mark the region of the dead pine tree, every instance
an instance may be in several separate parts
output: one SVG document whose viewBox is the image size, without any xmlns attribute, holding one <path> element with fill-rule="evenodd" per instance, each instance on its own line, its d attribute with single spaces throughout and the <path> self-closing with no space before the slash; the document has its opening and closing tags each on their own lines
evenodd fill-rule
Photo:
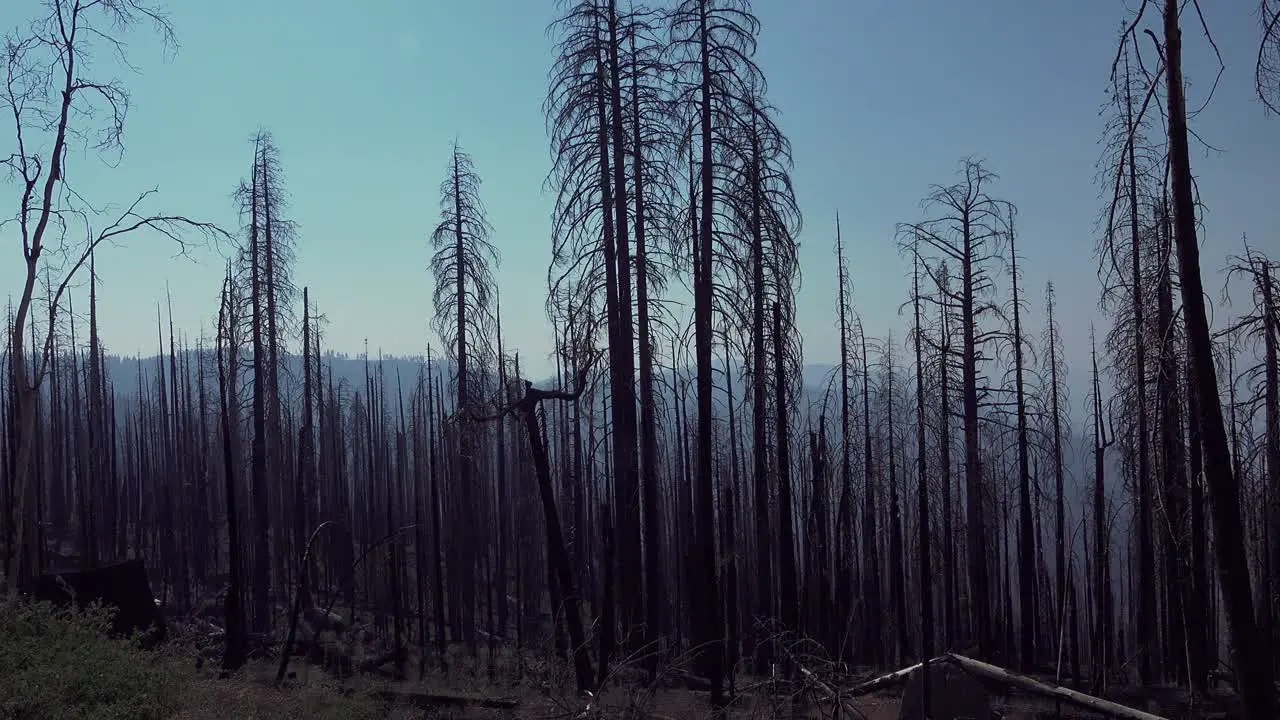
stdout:
<svg viewBox="0 0 1280 720">
<path fill-rule="evenodd" d="M 1024 377 L 1024 340 L 1021 319 L 1021 298 L 1019 294 L 1018 258 L 1014 230 L 1014 211 L 1011 204 L 1008 208 L 1008 240 L 1010 256 L 1010 273 L 1012 285 L 1012 336 L 1014 361 L 1017 447 L 1018 509 L 1018 562 L 1020 631 L 1019 665 L 1023 672 L 1030 672 L 1035 661 L 1037 626 L 1035 551 L 1035 530 L 1033 526 L 1030 471 L 1029 464 L 1031 451 L 1028 430 L 1027 395 Z"/>
<path fill-rule="evenodd" d="M 922 714 L 927 718 L 930 712 L 930 694 L 929 661 L 934 655 L 934 631 L 933 580 L 931 557 L 932 552 L 926 435 L 925 392 L 920 290 L 920 259 L 913 256 L 912 298 L 913 314 L 913 340 L 916 368 L 916 414 L 918 537 L 918 569 L 920 581 L 920 645 Z"/>
<path fill-rule="evenodd" d="M 799 280 L 798 246 L 795 240 L 800 230 L 800 214 L 790 179 L 791 147 L 775 120 L 776 111 L 763 96 L 763 80 L 749 75 L 741 110 L 746 119 L 737 131 L 741 136 L 732 154 L 740 169 L 729 177 L 721 197 L 733 220 L 722 234 L 721 253 L 732 252 L 746 261 L 731 264 L 751 300 L 735 310 L 750 317 L 745 345 L 752 350 L 747 361 L 752 381 L 748 388 L 753 397 L 753 424 L 766 422 L 766 417 L 755 415 L 763 406 L 754 397 L 765 388 L 764 375 L 773 375 L 775 402 L 781 402 L 777 382 L 786 383 L 792 403 L 801 395 L 801 352 L 795 326 L 795 290 Z M 774 420 L 776 463 L 773 469 L 778 485 L 779 499 L 776 541 L 770 543 L 757 526 L 757 541 L 777 556 L 779 589 L 777 617 L 785 632 L 799 631 L 796 555 L 797 540 L 791 517 L 793 503 L 783 502 L 782 493 L 791 494 L 791 469 L 782 464 L 783 423 L 792 423 L 791 409 L 777 405 Z M 766 323 L 766 308 L 776 305 L 779 324 Z M 761 474 L 756 474 L 757 503 L 761 491 Z M 765 437 L 763 428 L 753 432 L 753 441 Z"/>
<path fill-rule="evenodd" d="M 717 708 L 723 705 L 722 626 L 714 529 L 716 516 L 713 459 L 713 316 L 727 294 L 717 291 L 738 281 L 731 258 L 749 257 L 743 239 L 756 237 L 750 223 L 742 233 L 741 207 L 770 221 L 753 225 L 781 241 L 780 250 L 795 242 L 787 233 L 794 224 L 786 219 L 785 191 L 780 205 L 766 198 L 769 168 L 782 168 L 768 157 L 782 148 L 769 148 L 759 132 L 768 118 L 763 109 L 763 75 L 754 59 L 760 25 L 747 0 L 683 0 L 667 15 L 670 47 L 674 59 L 673 100 L 689 153 L 693 265 L 693 328 L 696 369 L 697 424 L 694 461 L 698 572 L 702 586 L 688 596 L 698 618 L 694 627 L 702 672 L 711 682 L 711 702 Z M 778 304 L 789 321 L 793 302 L 787 286 L 767 301 Z M 772 583 L 756 586 L 756 606 L 763 605 L 771 592 Z M 763 321 L 765 309 L 757 305 L 752 321 L 758 328 Z M 752 449 L 757 462 L 755 482 L 759 483 L 760 449 Z M 791 269 L 783 265 L 776 278 L 788 278 Z M 753 392 L 761 392 L 760 379 L 753 378 Z M 753 421 L 760 421 L 758 406 L 753 407 Z"/>
<path fill-rule="evenodd" d="M 993 337 L 980 328 L 982 319 L 997 310 L 989 296 L 992 290 L 990 266 L 999 256 L 1009 225 L 1008 204 L 991 196 L 988 188 L 998 177 L 977 160 L 967 159 L 961 163 L 960 180 L 949 186 L 935 186 L 926 201 L 927 220 L 898 226 L 918 239 L 919 252 L 932 272 L 944 263 L 959 265 L 959 287 L 950 289 L 947 304 L 955 309 L 961 335 L 962 405 L 965 456 L 966 536 L 970 605 L 969 631 L 981 657 L 990 657 L 996 646 L 995 616 L 990 605 L 992 585 L 988 570 L 987 527 L 980 421 L 980 373 L 985 357 L 984 350 Z"/>
<path fill-rule="evenodd" d="M 479 402 L 486 368 L 491 366 L 496 355 L 493 343 L 495 324 L 492 301 L 496 286 L 493 270 L 500 258 L 490 240 L 491 229 L 479 196 L 480 179 L 469 156 L 456 143 L 452 150 L 446 178 L 441 184 L 441 219 L 431 234 L 433 253 L 430 264 L 435 283 L 433 327 L 453 356 L 455 405 L 462 421 L 452 427 L 457 439 L 456 454 L 451 458 L 459 475 L 455 488 L 467 512 L 475 512 L 477 477 L 483 470 L 477 464 L 478 429 L 465 422 L 470 407 Z M 462 622 L 461 630 L 473 650 L 475 641 L 476 583 L 460 572 L 449 577 L 458 584 L 451 608 L 462 613 L 454 619 Z M 485 540 L 475 523 L 460 523 L 449 551 L 454 562 L 471 565 Z"/>
<path fill-rule="evenodd" d="M 836 518 L 836 536 L 838 565 L 836 569 L 835 612 L 839 620 L 836 627 L 841 640 L 836 657 L 841 660 L 849 660 L 853 647 L 853 617 L 854 611 L 853 588 L 857 576 L 856 561 L 856 534 L 854 528 L 856 501 L 853 494 L 852 446 L 854 442 L 851 414 L 850 378 L 852 355 L 850 283 L 838 213 L 836 219 L 836 242 L 838 297 L 838 324 L 840 336 L 840 490 Z"/>
<path fill-rule="evenodd" d="M 1053 616 L 1058 627 L 1064 621 L 1069 602 L 1072 609 L 1071 616 L 1076 617 L 1077 602 L 1074 596 L 1068 594 L 1065 481 L 1063 442 L 1066 367 L 1061 358 L 1063 350 L 1061 335 L 1055 316 L 1054 286 L 1051 281 L 1046 285 L 1045 298 L 1047 318 L 1043 333 L 1044 361 L 1048 366 L 1045 372 L 1049 382 L 1049 402 L 1048 413 L 1050 453 L 1054 483 L 1054 557 L 1055 579 L 1054 586 L 1055 610 Z M 1059 644 L 1054 655 L 1060 658 L 1063 651 Z M 1077 631 L 1072 621 L 1072 638 Z M 1078 683 L 1079 679 L 1073 672 L 1073 681 Z M 1061 633 L 1055 633 L 1055 637 L 1061 637 Z"/>
<path fill-rule="evenodd" d="M 949 271 L 945 262 L 931 273 L 935 290 L 932 301 L 938 305 L 938 337 L 936 344 L 930 340 L 937 358 L 937 390 L 939 401 L 937 410 L 938 430 L 939 477 L 942 485 L 941 510 L 942 520 L 943 625 L 942 629 L 943 645 L 949 647 L 957 636 L 959 620 L 957 550 L 954 541 L 954 502 L 952 472 L 953 433 L 952 428 L 952 389 L 956 355 L 951 336 L 951 316 L 955 309 L 951 300 Z"/>
<path fill-rule="evenodd" d="M 640 469 L 636 407 L 633 302 L 633 272 L 626 156 L 628 136 L 622 89 L 624 74 L 633 70 L 623 46 L 631 21 L 631 13 L 620 13 L 615 0 L 591 0 L 562 4 L 563 12 L 550 27 L 557 35 L 556 52 L 544 111 L 553 147 L 553 167 L 547 181 L 557 195 L 553 219 L 553 246 L 551 306 L 576 293 L 589 293 L 593 310 L 603 317 L 608 356 L 608 405 L 610 421 L 611 509 L 618 520 L 612 524 L 621 572 L 613 575 L 623 585 L 610 595 L 622 599 L 624 627 L 641 618 L 643 570 L 641 566 Z M 616 626 L 602 627 L 602 663 L 613 651 Z M 637 216 L 637 232 L 644 232 L 643 216 Z"/>
<path fill-rule="evenodd" d="M 1107 206 L 1102 238 L 1098 248 L 1100 280 L 1102 284 L 1102 307 L 1114 320 L 1106 341 L 1118 376 L 1121 401 L 1127 405 L 1126 419 L 1133 423 L 1131 456 L 1135 478 L 1136 594 L 1135 617 L 1139 675 L 1144 684 L 1152 681 L 1152 657 L 1158 635 L 1153 528 L 1152 478 L 1148 402 L 1148 298 L 1154 294 L 1152 271 L 1154 235 L 1145 227 L 1148 207 L 1158 192 L 1165 160 L 1159 142 L 1150 140 L 1151 130 L 1147 114 L 1151 99 L 1146 76 L 1130 67 L 1135 50 L 1124 40 L 1112 71 L 1110 95 L 1114 111 L 1104 134 L 1107 141 L 1101 163 L 1111 178 L 1112 196 Z"/>
<path fill-rule="evenodd" d="M 1115 433 L 1104 417 L 1104 404 L 1095 343 L 1091 328 L 1091 360 L 1092 368 L 1091 385 L 1093 465 L 1092 514 L 1094 521 L 1094 565 L 1093 569 L 1094 611 L 1094 628 L 1092 668 L 1094 693 L 1098 694 L 1107 686 L 1109 672 L 1114 665 L 1114 597 L 1112 585 L 1111 550 L 1111 525 L 1106 494 L 1106 452 L 1115 443 Z"/>
<path fill-rule="evenodd" d="M 902 665 L 908 654 L 909 621 L 907 614 L 906 582 L 907 572 L 905 549 L 904 526 L 897 473 L 897 417 L 895 411 L 895 395 L 897 391 L 892 333 L 886 339 L 882 349 L 882 365 L 884 369 L 884 381 L 881 387 L 885 403 L 884 421 L 886 429 L 885 463 L 887 467 L 886 482 L 889 497 L 888 506 L 888 551 L 887 564 L 893 635 L 891 656 L 895 664 Z"/>
<path fill-rule="evenodd" d="M 665 269 L 674 250 L 668 243 L 659 243 L 665 229 L 678 222 L 676 205 L 668 201 L 678 195 L 675 167 L 679 137 L 667 100 L 672 69 L 666 54 L 666 44 L 661 35 L 662 11 L 628 4 L 628 8 L 619 21 L 627 41 L 619 62 L 630 94 L 630 152 L 632 159 L 630 199 L 633 211 L 637 362 L 639 377 L 639 478 L 643 511 L 645 660 L 650 676 L 656 676 L 662 636 L 666 628 L 664 565 L 665 550 L 662 545 L 661 473 L 659 447 L 658 390 L 655 376 L 657 333 L 660 329 L 659 300 L 667 280 Z"/>
<path fill-rule="evenodd" d="M 231 376 L 235 373 L 238 359 L 237 324 L 237 300 L 229 266 L 221 296 L 215 351 L 217 361 L 220 407 L 219 411 L 227 523 L 229 578 L 224 605 L 225 641 L 222 666 L 225 671 L 235 671 L 243 665 L 247 657 L 245 620 L 243 602 L 245 593 L 241 554 L 241 531 L 237 491 L 236 462 L 234 448 L 236 437 L 232 428 L 239 422 L 234 408 L 238 405 Z"/>
<path fill-rule="evenodd" d="M 880 633 L 879 621 L 883 605 L 880 569 L 883 565 L 877 550 L 879 536 L 877 531 L 878 519 L 877 497 L 879 493 L 872 439 L 873 435 L 870 399 L 872 384 L 865 329 L 860 322 L 858 328 L 861 358 L 862 380 L 863 441 L 862 572 L 860 583 L 863 611 L 857 622 L 861 627 L 862 661 L 878 667 L 884 660 L 884 646 Z"/>
<path fill-rule="evenodd" d="M 285 202 L 281 167 L 275 142 L 267 131 L 260 131 L 253 137 L 254 154 L 249 181 L 243 182 L 237 192 L 242 217 L 246 216 L 245 241 L 239 256 L 239 280 L 245 288 L 250 311 L 240 319 L 247 324 L 251 355 L 247 360 L 252 378 L 250 469 L 251 516 L 254 528 L 251 579 L 251 623 L 256 632 L 265 632 L 271 624 L 270 591 L 273 574 L 283 577 L 283 565 L 274 573 L 272 563 L 282 563 L 288 540 L 293 540 L 293 529 L 273 528 L 273 520 L 284 512 L 279 502 L 272 502 L 283 487 L 269 480 L 279 476 L 283 463 L 283 412 L 279 388 L 280 366 L 283 356 L 282 334 L 287 321 L 285 309 L 294 295 L 290 277 L 295 226 L 281 216 Z"/>
<path fill-rule="evenodd" d="M 1258 598 L 1280 604 L 1280 599 L 1273 590 L 1280 577 L 1276 570 L 1280 565 L 1280 309 L 1276 279 L 1277 263 L 1249 246 L 1246 238 L 1244 255 L 1231 258 L 1228 268 L 1228 283 L 1237 276 L 1247 281 L 1251 289 L 1249 311 L 1235 321 L 1224 333 L 1261 346 L 1259 363 L 1243 372 L 1247 376 L 1261 379 L 1261 391 L 1250 404 L 1260 401 L 1265 409 L 1263 415 L 1263 455 L 1265 468 L 1264 493 L 1267 497 L 1264 526 L 1267 566 L 1259 579 Z M 1280 624 L 1274 620 L 1280 616 L 1280 607 L 1269 608 L 1272 622 L 1261 630 L 1275 637 L 1280 634 Z M 1265 618 L 1269 615 L 1260 607 L 1259 615 Z"/>
</svg>

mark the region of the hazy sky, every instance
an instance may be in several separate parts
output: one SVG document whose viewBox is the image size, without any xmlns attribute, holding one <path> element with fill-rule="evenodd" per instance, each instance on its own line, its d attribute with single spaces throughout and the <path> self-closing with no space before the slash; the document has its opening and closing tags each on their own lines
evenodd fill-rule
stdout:
<svg viewBox="0 0 1280 720">
<path fill-rule="evenodd" d="M 421 353 L 431 341 L 427 234 L 438 219 L 439 184 L 455 137 L 474 157 L 503 264 L 498 272 L 508 342 L 540 376 L 552 344 L 543 308 L 552 200 L 542 189 L 550 154 L 541 110 L 553 43 L 544 30 L 555 14 L 554 2 L 534 0 L 186 0 L 169 4 L 182 47 L 172 60 L 143 32 L 131 37 L 130 57 L 141 73 L 121 75 L 134 93 L 123 162 L 112 170 L 86 155 L 74 156 L 67 173 L 81 194 L 98 203 L 126 204 L 141 190 L 160 188 L 149 208 L 235 226 L 232 192 L 249 171 L 252 133 L 261 126 L 276 134 L 291 196 L 291 216 L 300 226 L 296 275 L 330 321 L 326 343 L 335 350 L 358 353 L 364 342 L 393 354 Z M 1100 201 L 1095 176 L 1104 88 L 1126 2 L 1109 0 L 755 0 L 762 27 L 759 58 L 794 149 L 796 190 L 805 219 L 799 316 L 809 363 L 835 360 L 834 217 L 838 210 L 850 251 L 855 300 L 873 335 L 906 324 L 896 314 L 909 289 L 907 270 L 893 243 L 894 223 L 917 219 L 930 183 L 950 183 L 962 156 L 982 156 L 1001 177 L 993 192 L 1017 203 L 1031 327 L 1041 323 L 1044 282 L 1056 280 L 1068 353 L 1078 377 L 1086 371 L 1088 327 L 1099 311 L 1092 253 Z M 1280 119 L 1266 117 L 1251 91 L 1257 33 L 1254 3 L 1227 0 L 1203 4 L 1227 66 L 1213 104 L 1194 120 L 1196 130 L 1223 153 L 1193 147 L 1193 165 L 1206 206 L 1204 257 L 1213 298 L 1218 303 L 1224 259 L 1247 231 L 1255 248 L 1277 252 Z M 170 244 L 141 235 L 99 256 L 101 331 L 110 351 L 128 354 L 155 348 L 155 306 L 171 287 L 175 322 L 192 333 L 213 323 L 223 263 L 211 253 L 175 260 Z M 1185 23 L 1188 78 L 1194 103 L 1202 101 L 1217 69 L 1195 21 Z M 16 294 L 21 274 L 16 234 L 0 230 L 0 290 Z M 7 29 L 41 10 L 36 0 L 0 1 L 0 25 Z M 12 151 L 12 131 L 2 126 L 0 156 Z M 6 187 L 4 217 L 16 206 L 16 189 Z"/>
</svg>

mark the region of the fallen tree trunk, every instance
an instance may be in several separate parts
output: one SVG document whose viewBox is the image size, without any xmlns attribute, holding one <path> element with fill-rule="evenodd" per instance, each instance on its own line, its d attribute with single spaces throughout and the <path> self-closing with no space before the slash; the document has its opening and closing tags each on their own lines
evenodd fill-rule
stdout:
<svg viewBox="0 0 1280 720">
<path fill-rule="evenodd" d="M 930 665 L 948 662 L 955 663 L 967 671 L 991 681 L 1020 689 L 1026 692 L 1055 699 L 1113 717 L 1128 720 L 1167 720 L 1166 718 L 1059 686 L 1047 684 L 1023 675 L 1017 674 L 990 664 L 955 654 L 947 654 L 931 660 Z M 857 697 L 905 682 L 913 671 L 922 666 L 918 663 L 870 680 L 843 692 L 844 697 Z"/>
<path fill-rule="evenodd" d="M 889 687 L 906 682 L 909 675 L 923 664 L 918 663 L 907 667 L 859 684 L 843 693 L 850 697 L 859 697 Z M 942 656 L 929 662 L 936 663 L 944 660 L 947 656 Z"/>
<path fill-rule="evenodd" d="M 1027 692 L 1059 700 L 1114 717 L 1129 720 L 1167 720 L 1166 718 L 1091 696 L 1060 686 L 1052 686 L 1022 675 L 1017 674 L 990 664 L 955 654 L 946 656 L 945 659 L 956 663 L 969 672 L 986 678 L 992 681 L 1005 684 Z"/>
<path fill-rule="evenodd" d="M 385 702 L 401 702 L 410 704 L 421 710 L 429 710 L 442 707 L 459 708 L 473 707 L 506 710 L 513 710 L 519 707 L 519 701 L 514 699 L 471 696 L 390 690 L 382 690 L 371 693 L 374 697 Z"/>
</svg>

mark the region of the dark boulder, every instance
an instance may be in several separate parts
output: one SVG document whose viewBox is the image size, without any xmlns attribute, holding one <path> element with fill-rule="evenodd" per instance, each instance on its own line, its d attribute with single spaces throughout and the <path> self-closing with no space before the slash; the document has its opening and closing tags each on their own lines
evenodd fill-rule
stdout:
<svg viewBox="0 0 1280 720">
<path fill-rule="evenodd" d="M 164 641 L 166 634 L 165 625 L 151 588 L 144 563 L 139 558 L 86 570 L 72 570 L 42 574 L 37 581 L 34 594 L 36 599 L 64 606 L 73 604 L 82 609 L 95 601 L 116 610 L 111 628 L 113 634 L 128 635 L 136 631 L 143 632 L 143 646 L 152 647 Z"/>
<path fill-rule="evenodd" d="M 943 661 L 929 665 L 929 720 L 990 720 L 994 717 L 987 692 L 983 684 L 954 663 Z M 904 692 L 898 720 L 925 720 L 922 702 L 923 674 L 918 668 L 909 675 Z"/>
</svg>

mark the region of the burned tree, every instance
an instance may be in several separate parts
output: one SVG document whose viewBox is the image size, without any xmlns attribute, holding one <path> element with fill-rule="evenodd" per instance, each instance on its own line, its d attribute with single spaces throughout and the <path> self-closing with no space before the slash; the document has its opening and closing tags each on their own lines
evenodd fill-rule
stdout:
<svg viewBox="0 0 1280 720">
<path fill-rule="evenodd" d="M 928 478 L 925 402 L 925 369 L 922 337 L 919 257 L 913 257 L 912 293 L 913 319 L 912 340 L 916 366 L 916 461 L 918 517 L 918 569 L 920 581 L 920 646 L 922 711 L 927 716 L 930 710 L 929 661 L 934 655 L 934 623 L 931 526 Z"/>
<path fill-rule="evenodd" d="M 777 378 L 793 384 L 799 353 L 791 332 L 782 347 L 770 341 L 768 309 L 777 303 L 781 322 L 772 325 L 785 331 L 792 326 L 796 273 L 794 236 L 800 226 L 789 179 L 789 149 L 766 101 L 764 78 L 754 59 L 759 23 L 746 0 L 686 0 L 673 9 L 668 20 L 675 66 L 674 101 L 684 120 L 685 146 L 689 154 L 693 260 L 694 342 L 697 368 L 696 523 L 708 533 L 697 541 L 705 588 L 700 588 L 694 605 L 707 611 L 698 614 L 699 644 L 705 646 L 703 670 L 712 680 L 713 703 L 720 700 L 719 608 L 710 600 L 718 596 L 715 541 L 709 530 L 715 523 L 712 438 L 712 316 L 719 311 L 740 317 L 750 340 L 749 384 L 752 407 L 752 477 L 758 561 L 754 610 L 765 622 L 779 613 L 785 624 L 795 625 L 797 609 L 792 585 L 781 579 L 782 605 L 772 606 L 774 552 L 767 492 L 770 479 L 790 471 L 775 464 L 770 473 L 767 425 L 768 377 L 775 376 L 775 405 L 789 405 L 787 389 L 778 387 Z M 783 536 L 776 556 L 780 569 L 795 568 L 795 549 L 778 516 Z M 790 422 L 790 407 L 776 406 L 774 422 Z M 774 447 L 777 462 L 790 461 L 786 448 Z M 776 442 L 786 442 L 785 428 L 774 427 Z M 760 643 L 757 662 L 767 659 L 767 647 Z"/>
<path fill-rule="evenodd" d="M 1064 622 L 1068 603 L 1074 608 L 1077 603 L 1076 597 L 1068 595 L 1065 477 L 1063 438 L 1065 430 L 1069 433 L 1064 406 L 1068 404 L 1065 381 L 1067 369 L 1062 359 L 1063 345 L 1059 326 L 1055 317 L 1055 296 L 1053 282 L 1046 285 L 1045 296 L 1047 319 L 1043 334 L 1045 373 L 1049 384 L 1049 402 L 1046 421 L 1049 426 L 1047 432 L 1054 491 L 1054 561 L 1055 577 L 1054 586 L 1055 612 L 1053 616 L 1058 625 Z M 1061 643 L 1057 642 L 1056 647 L 1061 658 Z"/>
<path fill-rule="evenodd" d="M 998 257 L 1010 222 L 1007 204 L 989 195 L 988 186 L 998 178 L 978 160 L 964 160 L 961 169 L 962 181 L 949 186 L 936 186 L 926 200 L 926 207 L 935 213 L 926 220 L 901 226 L 900 230 L 909 234 L 930 271 L 944 263 L 954 263 L 960 267 L 960 286 L 950 292 L 947 302 L 957 307 L 961 338 L 963 424 L 965 452 L 966 535 L 972 639 L 978 643 L 980 655 L 987 655 L 995 648 L 994 620 L 990 605 L 991 590 L 987 565 L 985 499 L 979 427 L 979 395 L 980 369 L 986 358 L 984 349 L 994 337 L 980 328 L 981 319 L 997 309 L 988 298 L 992 290 L 990 266 Z"/>
<path fill-rule="evenodd" d="M 237 413 L 233 408 L 238 404 L 234 378 L 238 360 L 239 342 L 237 326 L 238 300 L 229 266 L 221 295 L 215 348 L 220 404 L 219 413 L 226 506 L 229 572 L 229 582 L 224 603 L 225 641 L 222 665 L 224 670 L 233 671 L 239 669 L 247 659 L 245 615 L 243 604 L 245 592 L 242 564 L 241 528 L 237 495 L 236 461 L 234 448 L 237 436 L 234 431 Z"/>
<path fill-rule="evenodd" d="M 1266 640 L 1256 632 L 1239 505 L 1239 479 L 1232 468 L 1219 395 L 1201 277 L 1195 203 L 1190 163 L 1188 118 L 1182 64 L 1182 35 L 1180 25 L 1180 4 L 1175 0 L 1165 0 L 1163 10 L 1163 30 L 1172 229 L 1177 253 L 1192 379 L 1196 383 L 1208 489 L 1213 515 L 1219 575 L 1226 606 L 1233 658 L 1247 715 L 1254 720 L 1275 717 L 1277 707 L 1273 668 L 1266 655 Z"/>
<path fill-rule="evenodd" d="M 1031 490 L 1030 451 L 1025 370 L 1023 327 L 1021 323 L 1022 299 L 1019 294 L 1018 258 L 1013 223 L 1014 210 L 1009 205 L 1007 235 L 1010 257 L 1012 324 L 1011 341 L 1013 345 L 1017 448 L 1018 508 L 1018 555 L 1020 634 L 1019 663 L 1024 672 L 1030 671 L 1035 660 L 1037 626 L 1035 540 L 1036 533 L 1033 523 Z"/>
<path fill-rule="evenodd" d="M 840 354 L 839 374 L 840 378 L 840 488 L 836 519 L 836 542 L 841 551 L 837 553 L 836 586 L 835 600 L 837 617 L 841 618 L 840 635 L 844 639 L 837 654 L 841 658 L 846 658 L 853 640 L 852 621 L 854 604 L 852 591 L 857 574 L 855 559 L 857 555 L 854 522 L 856 501 L 853 495 L 852 447 L 855 440 L 851 423 L 850 377 L 853 347 L 849 275 L 838 215 L 836 221 L 836 241 L 838 297 L 838 323 Z"/>
<path fill-rule="evenodd" d="M 455 144 L 450 158 L 448 175 L 441 185 L 441 220 L 430 235 L 434 251 L 430 263 L 435 282 L 433 327 L 453 356 L 455 406 L 463 421 L 451 427 L 456 441 L 455 465 L 458 475 L 457 488 L 467 508 L 474 508 L 477 469 L 476 454 L 478 429 L 465 421 L 471 408 L 480 402 L 481 392 L 475 380 L 484 378 L 495 358 L 493 343 L 495 324 L 492 301 L 496 286 L 492 271 L 500 258 L 490 240 L 491 231 L 479 195 L 480 179 L 468 154 Z M 450 555 L 456 561 L 475 568 L 482 539 L 475 523 L 461 523 Z M 469 644 L 474 642 L 475 623 L 471 620 L 476 610 L 475 597 L 477 584 L 451 572 L 450 576 L 460 581 L 459 595 L 450 607 L 460 614 L 455 619 L 468 618 L 462 629 Z"/>
<path fill-rule="evenodd" d="M 1106 131 L 1108 142 L 1102 163 L 1111 195 L 1105 211 L 1102 239 L 1098 246 L 1099 274 L 1103 287 L 1102 309 L 1114 318 L 1106 340 L 1118 379 L 1121 400 L 1133 425 L 1128 456 L 1133 466 L 1138 573 L 1135 618 L 1139 625 L 1135 640 L 1143 645 L 1138 668 L 1144 683 L 1151 680 L 1152 654 L 1144 644 L 1156 641 L 1156 594 L 1149 420 L 1148 345 L 1148 298 L 1154 294 L 1152 267 L 1156 264 L 1153 227 L 1144 219 L 1152 217 L 1152 199 L 1158 195 L 1164 164 L 1161 147 L 1148 140 L 1150 122 L 1145 117 L 1151 95 L 1141 101 L 1146 79 L 1131 67 L 1132 50 L 1125 46 L 1112 75 L 1111 100 L 1114 112 Z"/>
<path fill-rule="evenodd" d="M 273 529 L 272 517 L 284 509 L 272 500 L 283 488 L 269 479 L 280 477 L 283 470 L 283 409 L 279 384 L 283 354 L 283 332 L 288 321 L 287 308 L 294 292 L 290 277 L 296 227 L 281 216 L 286 202 L 278 151 L 270 134 L 260 130 L 253 139 L 254 155 L 250 179 L 238 189 L 242 216 L 247 217 L 246 239 L 239 258 L 241 280 L 250 310 L 242 319 L 247 324 L 251 353 L 247 360 L 252 380 L 252 437 L 250 455 L 250 489 L 253 524 L 252 605 L 251 621 L 256 632 L 266 631 L 271 619 L 269 601 L 273 563 L 284 557 L 285 539 L 293 536 L 279 527 Z"/>
<path fill-rule="evenodd" d="M 636 325 L 639 407 L 640 480 L 643 511 L 644 599 L 647 654 L 649 671 L 656 674 L 660 638 L 666 626 L 661 514 L 658 395 L 655 368 L 662 307 L 659 299 L 666 285 L 669 257 L 684 248 L 672 239 L 680 237 L 677 181 L 673 163 L 679 143 L 678 124 L 673 123 L 668 97 L 670 74 L 659 11 L 632 7 L 619 21 L 627 42 L 620 60 L 624 82 L 628 84 L 632 189 L 629 195 L 633 207 Z"/>
<path fill-rule="evenodd" d="M 723 259 L 724 277 L 737 277 L 736 285 L 750 302 L 725 294 L 724 310 L 736 315 L 743 336 L 740 343 L 750 354 L 744 358 L 752 407 L 753 492 L 755 503 L 757 550 L 762 575 L 776 564 L 778 571 L 778 606 L 771 611 L 758 607 L 761 616 L 772 620 L 774 612 L 785 630 L 798 631 L 798 609 L 796 551 L 789 460 L 790 448 L 783 447 L 794 412 L 793 403 L 799 395 L 802 357 L 795 325 L 795 294 L 800 280 L 796 238 L 800 229 L 800 216 L 790 178 L 791 146 L 774 121 L 775 111 L 763 97 L 761 85 L 751 84 L 740 110 L 747 118 L 730 130 L 740 133 L 740 140 L 725 145 L 725 162 L 731 169 L 723 186 L 722 200 L 726 219 L 718 252 Z M 776 543 L 773 537 L 768 496 L 771 477 L 776 478 L 779 493 Z M 776 458 L 770 476 L 768 424 L 772 418 Z M 769 377 L 773 377 L 774 412 L 771 419 L 767 411 Z M 772 603 L 771 585 L 761 585 L 757 590 Z M 777 323 L 766 318 L 776 304 Z"/>
<path fill-rule="evenodd" d="M 696 548 L 703 583 L 691 600 L 697 610 L 701 668 L 712 684 L 712 704 L 723 703 L 723 684 L 717 557 L 713 529 L 715 525 L 712 395 L 713 316 L 718 305 L 717 288 L 724 289 L 726 269 L 737 255 L 734 238 L 717 219 L 724 213 L 725 198 L 733 196 L 736 182 L 724 161 L 742 150 L 732 129 L 753 89 L 763 89 L 762 75 L 753 60 L 759 25 L 746 0 L 683 0 L 668 16 L 672 50 L 676 57 L 675 102 L 686 121 L 685 127 L 691 167 L 696 164 L 696 181 L 690 190 L 698 202 L 693 248 L 694 334 L 697 408 L 695 504 L 698 533 Z M 757 113 L 746 113 L 753 122 Z"/>
<path fill-rule="evenodd" d="M 563 315 L 570 295 L 587 294 L 596 313 L 602 314 L 607 335 L 613 508 L 617 515 L 613 543 L 619 547 L 623 572 L 614 575 L 628 585 L 619 594 L 626 604 L 624 624 L 636 619 L 643 593 L 628 584 L 642 579 L 639 512 L 640 488 L 636 409 L 632 272 L 625 147 L 641 131 L 638 117 L 628 138 L 628 119 L 623 110 L 623 75 L 638 73 L 634 56 L 627 73 L 622 66 L 627 55 L 622 46 L 632 22 L 619 14 L 615 0 L 583 0 L 562 3 L 563 14 L 551 25 L 558 38 L 548 94 L 543 108 L 552 142 L 553 167 L 547 182 L 557 195 L 553 219 L 553 254 L 549 311 Z M 637 232 L 644 233 L 643 195 L 638 194 Z M 633 98 L 631 112 L 639 101 L 638 78 L 632 77 Z M 615 628 L 605 628 L 605 645 L 610 647 Z M 643 167 L 643 154 L 633 151 L 637 162 Z M 645 321 L 649 310 L 646 284 Z"/>
</svg>

